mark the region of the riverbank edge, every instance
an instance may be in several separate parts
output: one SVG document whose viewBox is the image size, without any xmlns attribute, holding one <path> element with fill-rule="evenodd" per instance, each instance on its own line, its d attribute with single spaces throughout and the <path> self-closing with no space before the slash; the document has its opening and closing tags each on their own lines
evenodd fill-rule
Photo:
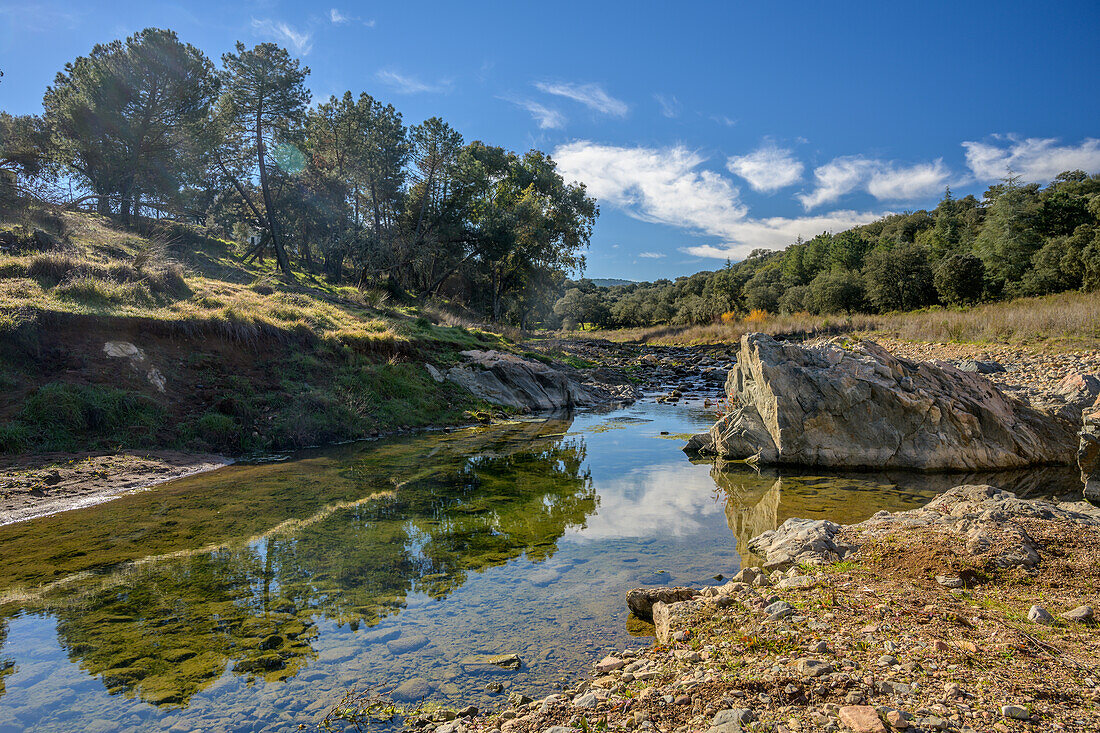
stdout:
<svg viewBox="0 0 1100 733">
<path fill-rule="evenodd" d="M 879 514 L 860 524 L 844 526 L 821 520 L 793 520 L 749 543 L 766 558 L 761 566 L 744 569 L 721 587 L 634 589 L 627 597 L 632 609 L 651 613 L 657 639 L 649 647 L 611 651 L 561 692 L 533 700 L 513 689 L 504 709 L 481 716 L 472 706 L 410 715 L 405 728 L 450 733 L 477 731 L 520 733 L 620 730 L 796 733 L 811 730 L 886 733 L 890 731 L 1091 731 L 1100 728 L 1100 674 L 1096 611 L 1100 605 L 1095 566 L 1100 555 L 1100 509 L 1083 503 L 1055 505 L 984 487 L 957 487 L 914 511 Z M 957 523 L 990 521 L 1001 535 L 973 546 Z M 1034 559 L 1023 553 L 1010 562 L 1017 544 L 1037 548 Z M 912 519 L 937 512 L 943 519 L 924 526 Z M 972 500 L 983 491 L 1001 508 Z M 799 554 L 790 555 L 792 537 Z"/>
</svg>

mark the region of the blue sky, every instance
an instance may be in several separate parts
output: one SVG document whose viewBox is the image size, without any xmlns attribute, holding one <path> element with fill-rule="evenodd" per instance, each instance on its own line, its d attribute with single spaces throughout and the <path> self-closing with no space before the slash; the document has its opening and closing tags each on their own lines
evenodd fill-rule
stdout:
<svg viewBox="0 0 1100 733">
<path fill-rule="evenodd" d="M 349 89 L 395 103 L 409 124 L 439 114 L 470 140 L 479 139 L 523 151 L 535 146 L 554 155 L 565 177 L 584 181 L 602 204 L 586 271 L 591 276 L 651 279 L 716 268 L 728 256 L 738 260 L 755 247 L 780 248 L 796 238 L 862 223 L 886 212 L 934 206 L 947 184 L 956 192 L 980 194 L 1010 167 L 1026 179 L 1044 181 L 1067 167 L 1100 172 L 1100 54 L 1096 50 L 1100 2 L 1018 3 L 737 3 L 429 3 L 131 2 L 0 1 L 0 108 L 15 113 L 39 112 L 43 90 L 64 63 L 99 43 L 151 26 L 170 27 L 216 60 L 236 42 L 278 41 L 311 66 L 310 86 L 317 99 Z"/>
</svg>

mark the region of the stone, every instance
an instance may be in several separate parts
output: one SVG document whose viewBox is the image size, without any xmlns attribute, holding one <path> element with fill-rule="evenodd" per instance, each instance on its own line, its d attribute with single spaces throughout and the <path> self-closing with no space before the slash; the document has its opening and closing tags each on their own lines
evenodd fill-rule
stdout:
<svg viewBox="0 0 1100 733">
<path fill-rule="evenodd" d="M 626 666 L 626 662 L 622 659 L 609 655 L 595 664 L 595 671 L 599 674 L 603 674 L 620 669 Z"/>
<path fill-rule="evenodd" d="M 995 361 L 982 361 L 970 359 L 966 359 L 959 362 L 955 367 L 961 371 L 982 374 L 984 375 L 1005 372 L 1005 368 L 999 363 Z"/>
<path fill-rule="evenodd" d="M 934 578 L 939 585 L 950 588 L 960 588 L 964 587 L 964 582 L 960 576 L 950 576 L 938 575 Z"/>
<path fill-rule="evenodd" d="M 886 733 L 886 728 L 873 707 L 864 705 L 850 705 L 839 708 L 839 716 L 841 723 L 855 733 Z"/>
<path fill-rule="evenodd" d="M 415 677 L 405 681 L 389 694 L 395 701 L 402 702 L 415 702 L 425 698 L 432 693 L 432 687 L 428 681 L 420 677 Z"/>
<path fill-rule="evenodd" d="M 1030 712 L 1025 708 L 1013 705 L 1006 705 L 1001 707 L 1001 715 L 1005 718 L 1019 720 L 1030 720 Z"/>
<path fill-rule="evenodd" d="M 795 661 L 795 666 L 798 673 L 805 677 L 818 677 L 833 672 L 833 665 L 827 662 L 810 658 L 803 658 Z"/>
<path fill-rule="evenodd" d="M 896 710 L 889 710 L 886 715 L 886 719 L 890 726 L 896 729 L 903 730 L 909 728 L 909 723 L 903 712 Z"/>
<path fill-rule="evenodd" d="M 588 709 L 595 708 L 599 701 L 598 697 L 593 693 L 584 693 L 586 694 L 579 695 L 573 699 L 573 707 L 580 709 Z"/>
<path fill-rule="evenodd" d="M 1044 608 L 1034 604 L 1029 610 L 1027 619 L 1033 623 L 1042 624 L 1050 624 L 1054 622 L 1053 616 Z"/>
<path fill-rule="evenodd" d="M 470 350 L 461 352 L 467 363 L 450 368 L 446 373 L 446 379 L 464 388 L 476 397 L 495 404 L 525 411 L 555 411 L 620 402 L 633 402 L 641 393 L 623 380 L 617 384 L 606 370 L 593 370 L 587 375 L 563 365 L 558 368 L 513 354 L 492 350 Z"/>
<path fill-rule="evenodd" d="M 779 341 L 762 333 L 743 335 L 735 364 L 726 381 L 727 396 L 738 406 L 706 433 L 692 439 L 685 450 L 737 460 L 753 458 L 761 463 L 844 467 L 905 468 L 923 470 L 967 470 L 1015 468 L 1041 464 L 1072 464 L 1077 426 L 1073 421 L 1034 408 L 999 391 L 991 382 L 975 373 L 966 373 L 948 364 L 935 364 L 898 358 L 871 341 L 837 338 L 807 346 Z"/>
<path fill-rule="evenodd" d="M 389 651 L 394 654 L 398 654 L 405 653 L 419 649 L 429 643 L 428 637 L 422 634 L 403 634 L 397 638 L 386 642 L 386 646 Z"/>
<path fill-rule="evenodd" d="M 699 593 L 695 589 L 686 587 L 656 587 L 654 588 L 636 588 L 627 592 L 626 599 L 628 608 L 638 617 L 645 620 L 653 620 L 652 608 L 655 603 L 659 601 L 667 604 L 691 599 Z"/>
<path fill-rule="evenodd" d="M 1094 616 L 1094 610 L 1091 606 L 1085 605 L 1081 605 L 1069 611 L 1064 612 L 1061 617 L 1068 621 L 1080 623 L 1087 623 L 1093 620 Z"/>
<path fill-rule="evenodd" d="M 511 670 L 518 670 L 522 665 L 522 660 L 517 654 L 513 653 L 490 656 L 486 661 L 490 664 Z"/>
</svg>

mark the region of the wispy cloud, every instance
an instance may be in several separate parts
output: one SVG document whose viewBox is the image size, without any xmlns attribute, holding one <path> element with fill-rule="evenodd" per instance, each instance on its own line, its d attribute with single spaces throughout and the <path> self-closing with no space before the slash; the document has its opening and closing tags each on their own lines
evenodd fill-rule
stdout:
<svg viewBox="0 0 1100 733">
<path fill-rule="evenodd" d="M 667 97 L 661 94 L 654 94 L 654 98 L 660 106 L 662 115 L 668 118 L 674 118 L 678 117 L 681 111 L 681 104 L 675 96 Z"/>
<path fill-rule="evenodd" d="M 511 103 L 527 111 L 536 122 L 541 129 L 559 129 L 565 125 L 566 117 L 556 109 L 550 108 L 533 100 L 522 98 L 498 97 L 503 100 Z"/>
<path fill-rule="evenodd" d="M 989 181 L 1005 178 L 1010 170 L 1027 182 L 1046 182 L 1065 171 L 1079 169 L 1092 173 L 1100 172 L 1100 139 L 1087 138 L 1077 145 L 1058 145 L 1058 138 L 1032 138 L 1020 139 L 1013 136 L 992 136 L 993 142 L 966 141 L 961 144 L 966 151 L 967 165 L 978 180 Z"/>
<path fill-rule="evenodd" d="M 797 218 L 753 218 L 740 198 L 740 191 L 727 177 L 703 167 L 706 158 L 682 146 L 659 148 L 609 146 L 587 141 L 578 141 L 557 147 L 553 155 L 564 178 L 584 182 L 590 193 L 602 202 L 617 207 L 638 220 L 678 227 L 724 240 L 724 244 L 687 247 L 682 250 L 695 256 L 740 259 L 756 248 L 778 249 L 790 244 L 800 235 L 809 236 L 828 230 L 838 231 L 874 220 L 883 212 L 838 211 L 816 216 Z"/>
<path fill-rule="evenodd" d="M 541 91 L 548 94 L 564 97 L 580 103 L 600 113 L 618 117 L 624 117 L 630 109 L 626 103 L 609 95 L 600 85 L 594 83 L 580 84 L 561 82 L 553 83 L 539 82 L 534 85 Z"/>
<path fill-rule="evenodd" d="M 312 33 L 307 31 L 301 31 L 284 22 L 267 19 L 252 18 L 251 23 L 253 32 L 258 36 L 279 42 L 291 47 L 300 55 L 306 55 L 312 50 Z"/>
<path fill-rule="evenodd" d="M 905 165 L 857 156 L 841 156 L 815 169 L 814 174 L 815 188 L 810 192 L 801 194 L 797 197 L 807 211 L 827 203 L 831 203 L 854 190 L 864 190 L 881 201 L 910 201 L 930 196 L 943 189 L 953 175 L 940 159 L 927 163 Z"/>
<path fill-rule="evenodd" d="M 795 183 L 801 179 L 804 166 L 801 161 L 796 159 L 791 150 L 778 147 L 775 143 L 766 142 L 756 150 L 744 156 L 731 156 L 727 161 L 727 169 L 746 180 L 754 190 L 765 192 L 773 192 Z"/>
<path fill-rule="evenodd" d="M 331 8 L 329 15 L 331 23 L 337 25 L 342 25 L 351 22 L 359 22 L 363 25 L 371 28 L 375 26 L 375 21 L 371 19 L 364 20 L 360 17 L 356 16 L 350 16 L 345 14 L 336 8 Z"/>
<path fill-rule="evenodd" d="M 380 70 L 375 74 L 378 80 L 394 89 L 398 93 L 405 94 L 428 93 L 439 93 L 449 91 L 451 84 L 450 80 L 443 80 L 433 83 L 424 82 L 415 77 L 390 70 Z"/>
<path fill-rule="evenodd" d="M 666 257 L 665 253 L 651 252 L 638 252 L 638 256 L 642 258 L 653 259 L 658 259 Z"/>
</svg>

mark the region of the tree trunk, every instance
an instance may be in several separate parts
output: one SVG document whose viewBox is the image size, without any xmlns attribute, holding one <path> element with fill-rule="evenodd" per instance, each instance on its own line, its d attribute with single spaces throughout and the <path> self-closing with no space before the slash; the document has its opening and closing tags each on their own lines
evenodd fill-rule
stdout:
<svg viewBox="0 0 1100 733">
<path fill-rule="evenodd" d="M 279 269 L 285 274 L 287 278 L 293 280 L 290 264 L 278 231 L 278 226 L 269 186 L 264 153 L 264 143 L 262 137 L 261 113 L 257 110 L 256 127 L 256 138 L 261 187 L 265 207 L 267 215 L 267 221 Z"/>
</svg>

